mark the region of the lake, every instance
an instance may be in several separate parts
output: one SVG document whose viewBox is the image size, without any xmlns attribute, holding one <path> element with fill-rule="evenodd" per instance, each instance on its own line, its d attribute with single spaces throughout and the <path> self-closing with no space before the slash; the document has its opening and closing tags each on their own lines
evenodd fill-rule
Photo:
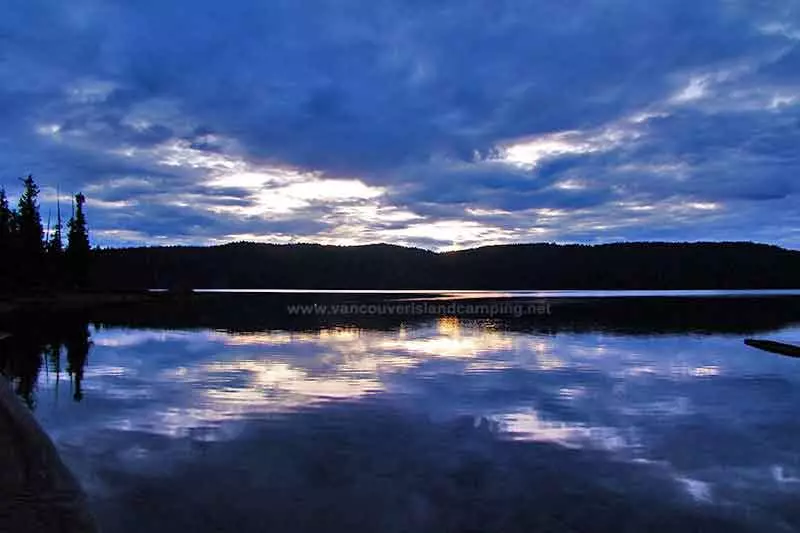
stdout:
<svg viewBox="0 0 800 533">
<path fill-rule="evenodd" d="M 34 331 L 18 335 L 2 363 L 90 497 L 95 514 L 105 531 L 337 531 L 513 532 L 723 531 L 800 532 L 800 360 L 766 353 L 742 344 L 747 335 L 800 343 L 800 297 L 795 293 L 687 293 L 665 295 L 570 294 L 203 294 L 135 309 L 111 309 L 58 321 L 41 319 Z M 386 312 L 386 304 L 441 301 L 477 304 L 461 313 Z M 299 303 L 327 309 L 291 317 L 286 306 Z M 500 306 L 511 301 L 532 306 L 519 314 Z M 21 353 L 43 353 L 37 363 L 21 362 Z M 490 317 L 477 303 L 498 304 Z M 52 330 L 54 342 L 45 343 L 42 331 Z"/>
</svg>

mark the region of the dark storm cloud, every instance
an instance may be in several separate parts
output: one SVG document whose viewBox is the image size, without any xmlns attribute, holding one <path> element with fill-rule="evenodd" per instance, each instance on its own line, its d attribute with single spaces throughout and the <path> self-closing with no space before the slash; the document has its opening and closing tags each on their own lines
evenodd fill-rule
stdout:
<svg viewBox="0 0 800 533">
<path fill-rule="evenodd" d="M 242 141 L 252 153 L 302 166 L 351 173 L 427 160 L 434 153 L 469 160 L 475 152 L 488 149 L 499 139 L 598 124 L 651 102 L 675 88 L 668 74 L 733 59 L 769 48 L 770 40 L 754 31 L 748 12 L 730 11 L 713 2 L 691 5 L 684 2 L 555 4 L 495 2 L 312 2 L 193 4 L 191 11 L 179 3 L 137 4 L 134 10 L 124 12 L 125 27 L 109 46 L 117 51 L 115 68 L 100 61 L 99 69 L 122 72 L 122 82 L 139 92 L 177 98 L 188 115 Z"/>
<path fill-rule="evenodd" d="M 256 188 L 240 186 L 209 186 L 209 176 L 220 172 L 213 161 L 196 158 L 217 156 L 255 166 L 294 168 L 386 188 L 378 203 L 415 213 L 431 224 L 440 220 L 487 221 L 467 213 L 468 208 L 509 212 L 491 218 L 493 226 L 529 239 L 525 231 L 544 222 L 523 214 L 536 209 L 566 210 L 565 218 L 549 227 L 547 238 L 594 240 L 672 235 L 676 238 L 757 238 L 798 246 L 794 214 L 798 207 L 796 148 L 800 139 L 800 8 L 793 2 L 655 0 L 651 2 L 624 1 L 518 2 L 503 0 L 344 0 L 200 2 L 11 0 L 0 20 L 0 174 L 14 192 L 13 177 L 32 171 L 46 185 L 68 191 L 87 189 L 98 202 L 92 212 L 96 229 L 133 231 L 143 236 L 210 239 L 242 234 L 286 234 L 310 239 L 338 224 L 323 197 L 285 215 L 252 215 L 259 202 Z M 610 128 L 628 135 L 567 152 L 549 151 L 532 166 L 513 165 L 503 159 L 505 144 L 569 131 L 586 140 Z M 670 220 L 635 217 L 619 205 L 632 201 L 672 213 Z M 631 116 L 652 112 L 656 115 L 630 123 Z M 125 202 L 128 212 L 115 210 L 114 203 Z M 614 234 L 601 229 L 625 223 Z M 372 221 L 375 228 L 398 225 Z"/>
</svg>

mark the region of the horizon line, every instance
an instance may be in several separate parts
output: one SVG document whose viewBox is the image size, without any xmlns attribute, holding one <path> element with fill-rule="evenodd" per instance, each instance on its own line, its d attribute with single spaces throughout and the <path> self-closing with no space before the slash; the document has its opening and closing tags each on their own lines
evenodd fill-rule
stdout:
<svg viewBox="0 0 800 533">
<path fill-rule="evenodd" d="M 735 245 L 753 245 L 778 248 L 785 251 L 800 252 L 800 248 L 792 248 L 773 243 L 748 240 L 644 240 L 614 241 L 590 243 L 567 241 L 541 241 L 487 244 L 448 250 L 439 250 L 404 244 L 394 244 L 386 242 L 377 242 L 361 244 L 334 244 L 303 241 L 283 243 L 242 240 L 233 240 L 226 242 L 211 244 L 142 244 L 123 246 L 101 246 L 97 245 L 95 249 L 102 251 L 162 248 L 203 248 L 207 249 L 238 245 L 252 245 L 281 247 L 300 246 L 312 246 L 330 248 L 362 248 L 382 246 L 427 252 L 438 255 L 497 247 L 531 246 L 542 245 L 565 247 L 573 246 L 592 247 L 631 245 L 718 245 L 722 244 Z"/>
</svg>

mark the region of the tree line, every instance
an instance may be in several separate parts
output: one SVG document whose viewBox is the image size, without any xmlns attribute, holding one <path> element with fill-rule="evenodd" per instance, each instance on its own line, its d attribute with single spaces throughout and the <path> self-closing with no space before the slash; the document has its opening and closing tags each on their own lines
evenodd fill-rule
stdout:
<svg viewBox="0 0 800 533">
<path fill-rule="evenodd" d="M 89 266 L 91 254 L 87 223 L 84 210 L 85 196 L 80 193 L 74 195 L 72 203 L 72 214 L 66 224 L 66 246 L 64 242 L 62 218 L 59 199 L 55 222 L 51 228 L 49 217 L 45 228 L 42 221 L 39 201 L 40 189 L 31 175 L 21 179 L 23 186 L 16 208 L 11 207 L 5 188 L 0 187 L 0 272 L 0 291 L 9 293 L 43 289 L 80 288 L 87 286 L 89 279 Z"/>
<path fill-rule="evenodd" d="M 661 242 L 633 242 L 601 245 L 564 245 L 548 243 L 495 246 L 444 253 L 386 245 L 345 247 L 304 244 L 284 245 L 236 243 L 213 247 L 155 247 L 100 250 L 93 252 L 92 282 L 95 287 L 108 289 L 271 288 L 335 289 L 733 289 L 800 288 L 800 252 L 769 245 L 745 242 L 668 243 Z"/>
</svg>

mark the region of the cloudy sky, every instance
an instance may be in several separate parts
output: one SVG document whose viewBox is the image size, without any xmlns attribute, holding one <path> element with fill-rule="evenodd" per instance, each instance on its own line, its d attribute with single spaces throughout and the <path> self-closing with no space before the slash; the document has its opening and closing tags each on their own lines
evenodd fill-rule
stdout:
<svg viewBox="0 0 800 533">
<path fill-rule="evenodd" d="M 134 0 L 3 0 L 0 9 L 0 180 L 14 196 L 18 191 L 17 177 L 32 172 L 42 186 L 43 216 L 53 209 L 57 185 L 65 196 L 80 189 L 86 194 L 93 240 L 100 245 L 214 243 L 242 240 L 352 244 L 382 242 L 445 249 L 497 243 L 541 241 L 602 242 L 625 240 L 753 240 L 800 248 L 800 3 L 795 0 Z"/>
</svg>

